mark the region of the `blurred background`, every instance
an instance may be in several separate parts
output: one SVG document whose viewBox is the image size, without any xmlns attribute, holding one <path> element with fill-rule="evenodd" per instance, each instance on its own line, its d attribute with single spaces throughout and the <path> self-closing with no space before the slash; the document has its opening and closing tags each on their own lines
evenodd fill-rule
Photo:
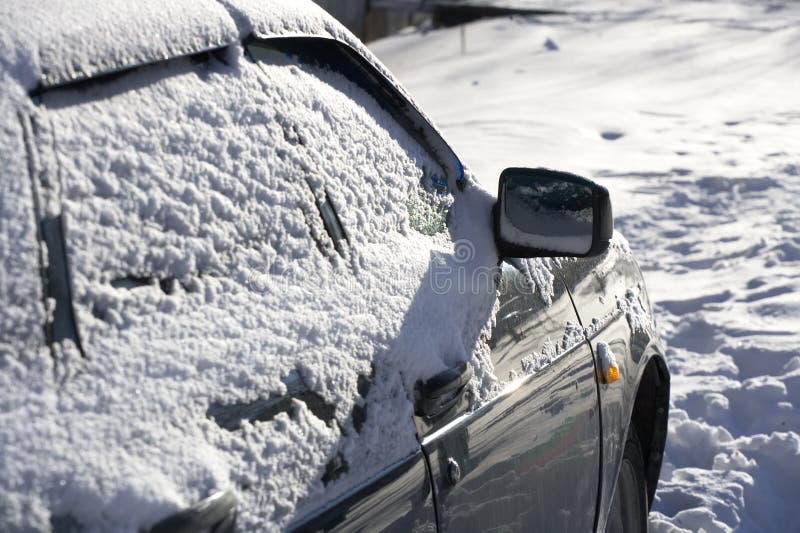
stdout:
<svg viewBox="0 0 800 533">
<path fill-rule="evenodd" d="M 448 27 L 486 17 L 501 16 L 509 16 L 515 14 L 540 14 L 557 13 L 556 2 L 551 0 L 408 0 L 313 0 L 334 16 L 363 41 L 367 42 L 390 35 L 408 26 L 418 26 L 428 28 Z"/>
</svg>

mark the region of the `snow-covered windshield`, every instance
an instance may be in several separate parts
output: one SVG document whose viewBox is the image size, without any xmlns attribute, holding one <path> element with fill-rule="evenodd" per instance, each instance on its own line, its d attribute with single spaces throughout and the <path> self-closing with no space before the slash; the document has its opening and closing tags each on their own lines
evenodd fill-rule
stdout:
<svg viewBox="0 0 800 533">
<path fill-rule="evenodd" d="M 284 527 L 296 517 L 295 507 L 310 496 L 331 498 L 417 449 L 408 385 L 445 367 L 438 354 L 467 358 L 451 349 L 456 338 L 471 338 L 457 327 L 407 338 L 400 334 L 436 248 L 447 251 L 445 233 L 451 193 L 435 183 L 445 175 L 438 161 L 381 103 L 339 72 L 274 56 L 253 61 L 238 46 L 227 50 L 143 68 L 99 82 L 45 92 L 42 106 L 47 115 L 42 153 L 60 173 L 60 199 L 76 320 L 86 359 L 77 354 L 59 366 L 58 400 L 12 431 L 32 468 L 36 486 L 54 487 L 53 500 L 35 504 L 102 530 L 135 529 L 200 500 L 216 490 L 233 487 L 240 499 L 241 528 Z M 258 417 L 241 407 L 266 406 Z M 336 218 L 340 233 L 325 225 Z"/>
</svg>

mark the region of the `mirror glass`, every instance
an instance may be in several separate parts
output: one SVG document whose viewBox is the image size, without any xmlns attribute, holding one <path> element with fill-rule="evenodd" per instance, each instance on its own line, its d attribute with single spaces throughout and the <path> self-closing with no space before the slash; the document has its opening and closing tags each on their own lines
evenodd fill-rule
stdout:
<svg viewBox="0 0 800 533">
<path fill-rule="evenodd" d="M 593 191 L 589 183 L 581 183 L 556 177 L 523 175 L 509 175 L 505 181 L 503 204 L 503 217 L 507 223 L 503 229 L 504 238 L 519 245 L 547 250 L 562 251 L 577 254 L 587 254 L 591 248 L 594 216 L 593 205 Z"/>
</svg>

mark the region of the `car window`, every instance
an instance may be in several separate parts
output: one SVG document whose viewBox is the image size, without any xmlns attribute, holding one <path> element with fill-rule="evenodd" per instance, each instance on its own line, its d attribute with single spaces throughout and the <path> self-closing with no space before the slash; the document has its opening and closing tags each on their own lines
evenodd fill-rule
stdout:
<svg viewBox="0 0 800 533">
<path fill-rule="evenodd" d="M 404 202 L 412 229 L 428 235 L 444 232 L 451 197 L 448 193 L 448 182 L 455 183 L 459 176 L 448 176 L 445 170 L 449 166 L 441 164 L 440 157 L 452 157 L 451 154 L 439 154 L 435 148 L 430 146 L 420 127 L 412 119 L 410 105 L 398 94 L 386 88 L 386 83 L 378 78 L 378 74 L 362 63 L 362 59 L 343 44 L 329 39 L 319 38 L 278 38 L 250 41 L 247 45 L 247 51 L 267 73 L 276 67 L 287 66 L 310 75 L 327 85 L 347 94 L 360 94 L 358 101 L 372 108 L 373 116 L 384 115 L 380 124 L 395 140 L 409 137 L 415 141 L 415 161 L 421 175 L 416 187 Z M 343 142 L 359 143 L 358 139 L 342 135 Z"/>
<path fill-rule="evenodd" d="M 367 91 L 339 72 L 276 55 L 253 62 L 238 46 L 225 51 L 172 61 L 86 84 L 46 92 L 41 98 L 55 137 L 53 157 L 58 161 L 65 239 L 76 319 L 86 359 L 84 371 L 64 385 L 65 406 L 58 423 L 71 427 L 68 439 L 81 439 L 82 457 L 63 461 L 62 470 L 101 471 L 108 462 L 135 466 L 106 473 L 108 485 L 126 491 L 127 515 L 151 513 L 153 495 L 136 481 L 149 478 L 181 505 L 200 500 L 214 489 L 233 486 L 243 500 L 241 527 L 256 530 L 266 524 L 288 525 L 302 501 L 333 497 L 418 448 L 403 373 L 408 354 L 394 341 L 436 246 L 447 239 L 446 222 L 452 193 L 434 183 L 444 175 L 439 159 Z M 81 405 L 103 405 L 91 428 L 80 418 Z M 119 442 L 144 442 L 144 448 L 116 447 L 95 436 L 106 432 Z"/>
</svg>

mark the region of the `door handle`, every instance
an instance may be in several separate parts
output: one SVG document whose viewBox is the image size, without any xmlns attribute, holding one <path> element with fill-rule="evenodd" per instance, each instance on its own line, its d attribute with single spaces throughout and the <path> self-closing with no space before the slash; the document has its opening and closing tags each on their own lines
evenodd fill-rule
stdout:
<svg viewBox="0 0 800 533">
<path fill-rule="evenodd" d="M 472 367 L 465 362 L 461 362 L 455 366 L 437 374 L 424 382 L 417 382 L 415 389 L 415 414 L 430 421 L 443 415 L 461 403 L 465 398 L 463 393 L 473 374 Z"/>
</svg>

